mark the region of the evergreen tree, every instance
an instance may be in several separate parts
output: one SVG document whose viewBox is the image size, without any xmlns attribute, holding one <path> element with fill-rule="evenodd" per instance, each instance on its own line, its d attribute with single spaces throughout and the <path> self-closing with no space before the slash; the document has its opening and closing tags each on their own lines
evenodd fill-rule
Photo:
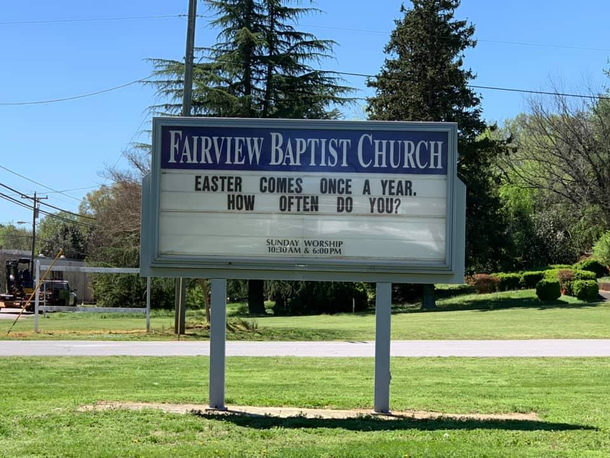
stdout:
<svg viewBox="0 0 610 458">
<path fill-rule="evenodd" d="M 334 42 L 327 40 L 319 40 L 312 34 L 299 31 L 295 28 L 296 23 L 302 16 L 317 12 L 316 8 L 291 6 L 296 0 L 204 0 L 215 14 L 212 25 L 220 30 L 217 43 L 211 47 L 197 49 L 197 62 L 194 67 L 193 84 L 193 114 L 197 116 L 281 118 L 306 119 L 332 119 L 340 116 L 336 107 L 352 102 L 348 96 L 352 89 L 343 85 L 341 79 L 331 72 L 317 70 L 311 65 L 331 56 Z M 178 61 L 159 59 L 152 59 L 154 68 L 152 85 L 156 87 L 159 97 L 168 101 L 153 108 L 161 112 L 172 114 L 180 113 L 182 97 L 184 64 Z"/>
<path fill-rule="evenodd" d="M 476 46 L 474 26 L 466 21 L 455 19 L 455 11 L 460 5 L 460 0 L 412 0 L 412 9 L 401 8 L 402 18 L 396 21 L 396 26 L 384 51 L 388 56 L 380 73 L 366 84 L 375 89 L 375 95 L 368 99 L 368 111 L 371 119 L 382 120 L 456 122 L 458 126 L 459 175 L 468 187 L 467 202 L 467 221 L 466 262 L 470 270 L 494 270 L 502 254 L 504 224 L 498 192 L 498 181 L 493 164 L 494 157 L 503 149 L 503 144 L 491 139 L 489 135 L 484 135 L 487 127 L 481 116 L 480 98 L 468 86 L 475 75 L 463 66 L 463 54 L 466 49 Z"/>
<path fill-rule="evenodd" d="M 348 96 L 352 89 L 343 85 L 341 80 L 333 73 L 317 70 L 311 65 L 331 56 L 334 42 L 318 39 L 312 34 L 299 31 L 295 27 L 299 19 L 305 15 L 318 12 L 316 8 L 293 6 L 299 4 L 299 0 L 204 0 L 215 15 L 212 25 L 220 30 L 217 43 L 210 48 L 198 48 L 193 78 L 193 114 L 200 116 L 312 119 L 332 119 L 340 116 L 336 107 L 352 102 Z M 164 113 L 175 114 L 180 113 L 183 90 L 184 63 L 176 61 L 154 59 L 153 85 L 157 88 L 157 95 L 169 101 L 154 108 Z M 252 279 L 249 283 L 249 313 L 264 314 L 263 281 Z"/>
</svg>

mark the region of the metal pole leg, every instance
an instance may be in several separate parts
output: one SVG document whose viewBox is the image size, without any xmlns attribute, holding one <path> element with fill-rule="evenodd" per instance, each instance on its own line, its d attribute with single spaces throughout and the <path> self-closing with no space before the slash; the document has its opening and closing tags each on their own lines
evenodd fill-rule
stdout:
<svg viewBox="0 0 610 458">
<path fill-rule="evenodd" d="M 39 309 L 40 297 L 39 293 L 41 288 L 37 288 L 35 294 L 34 327 L 34 332 L 37 333 L 39 332 Z M 35 288 L 40 280 L 40 261 L 36 259 L 35 264 L 35 278 L 33 284 Z"/>
<path fill-rule="evenodd" d="M 151 277 L 147 277 L 146 296 L 146 329 L 147 333 L 150 333 L 151 328 L 150 327 L 150 320 L 151 298 Z"/>
<path fill-rule="evenodd" d="M 374 393 L 374 413 L 390 413 L 389 400 L 391 374 L 390 373 L 390 354 L 391 332 L 391 283 L 376 283 L 376 329 L 375 352 L 375 370 Z"/>
<path fill-rule="evenodd" d="M 225 357 L 226 335 L 226 279 L 211 279 L 211 312 L 210 335 L 210 358 L 209 381 L 209 404 L 210 408 L 222 410 L 226 410 L 225 403 Z"/>
</svg>

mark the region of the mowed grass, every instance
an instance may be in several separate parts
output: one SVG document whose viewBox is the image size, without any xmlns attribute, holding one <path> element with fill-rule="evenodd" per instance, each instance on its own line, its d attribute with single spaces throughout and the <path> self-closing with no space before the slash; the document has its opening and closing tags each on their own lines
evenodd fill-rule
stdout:
<svg viewBox="0 0 610 458">
<path fill-rule="evenodd" d="M 0 456 L 5 457 L 163 457 L 172 456 L 195 457 L 556 457 L 606 457 L 610 455 L 610 412 L 607 407 L 610 390 L 610 358 L 548 359 L 393 358 L 391 402 L 393 410 L 417 409 L 445 413 L 538 413 L 540 421 L 412 420 L 388 421 L 371 418 L 331 420 L 297 418 L 285 419 L 234 417 L 217 418 L 162 413 L 151 409 L 143 412 L 122 411 L 80 412 L 78 407 L 102 401 L 205 403 L 207 399 L 208 359 L 203 357 L 145 358 L 122 357 L 104 358 L 6 358 L 0 359 L 3 395 L 0 399 Z M 285 358 L 227 358 L 227 401 L 236 405 L 314 407 L 319 408 L 370 408 L 373 400 L 373 359 Z"/>
<path fill-rule="evenodd" d="M 392 338 L 396 340 L 458 339 L 532 339 L 555 338 L 610 338 L 610 303 L 585 303 L 566 296 L 551 304 L 540 304 L 533 290 L 480 295 L 472 294 L 450 297 L 438 301 L 439 312 L 421 312 L 413 307 L 396 306 L 392 320 Z M 0 339 L 91 339 L 150 340 L 177 339 L 173 332 L 173 317 L 171 311 L 155 311 L 151 320 L 153 333 L 145 334 L 145 318 L 140 315 L 91 314 L 77 313 L 49 314 L 46 318 L 40 317 L 40 333 L 34 335 L 32 318 L 22 319 L 8 337 L 5 333 L 13 322 L 6 320 L 0 321 Z M 373 340 L 375 333 L 374 310 L 367 313 L 291 317 L 236 317 L 245 307 L 241 304 L 230 304 L 228 320 L 237 325 L 227 333 L 228 339 L 237 340 Z M 208 339 L 202 311 L 189 311 L 187 335 L 180 339 Z"/>
</svg>

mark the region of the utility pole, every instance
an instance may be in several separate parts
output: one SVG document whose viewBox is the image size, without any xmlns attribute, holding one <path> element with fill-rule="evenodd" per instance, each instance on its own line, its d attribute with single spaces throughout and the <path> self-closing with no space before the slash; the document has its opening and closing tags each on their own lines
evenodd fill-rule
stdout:
<svg viewBox="0 0 610 458">
<path fill-rule="evenodd" d="M 36 220 L 38 216 L 38 205 L 37 194 L 38 193 L 34 192 L 33 201 L 33 210 L 32 233 L 32 246 L 31 253 L 30 272 L 33 279 L 33 272 L 35 252 L 36 234 Z"/>
<path fill-rule="evenodd" d="M 38 206 L 40 200 L 48 199 L 48 197 L 38 197 L 35 191 L 33 196 L 23 195 L 20 197 L 30 199 L 33 201 L 32 209 L 33 207 L 32 228 L 32 244 L 30 262 L 30 276 L 32 280 L 32 288 L 33 286 L 33 274 L 35 253 L 36 239 L 36 222 L 39 215 L 39 210 Z"/>
<path fill-rule="evenodd" d="M 196 14 L 197 0 L 189 0 L 188 22 L 187 29 L 185 65 L 185 71 L 183 97 L 182 116 L 191 116 L 192 94 L 193 66 L 194 62 L 194 42 L 195 36 Z"/>
<path fill-rule="evenodd" d="M 182 116 L 191 116 L 194 52 L 194 47 L 197 0 L 189 0 L 188 20 L 186 42 L 185 67 L 183 97 Z M 179 335 L 184 334 L 186 329 L 186 279 L 182 278 L 178 278 L 176 282 L 175 313 L 175 333 Z"/>
</svg>

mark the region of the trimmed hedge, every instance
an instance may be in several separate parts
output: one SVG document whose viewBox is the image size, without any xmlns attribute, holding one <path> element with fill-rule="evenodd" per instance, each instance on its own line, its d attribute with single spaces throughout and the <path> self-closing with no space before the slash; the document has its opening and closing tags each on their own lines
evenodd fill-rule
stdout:
<svg viewBox="0 0 610 458">
<path fill-rule="evenodd" d="M 586 259 L 575 264 L 573 267 L 580 270 L 594 272 L 597 278 L 603 277 L 608 274 L 608 269 L 600 262 L 597 259 L 592 258 Z"/>
<path fill-rule="evenodd" d="M 599 286 L 595 280 L 577 280 L 573 282 L 573 293 L 579 300 L 590 301 L 596 300 L 598 298 L 599 290 Z"/>
<path fill-rule="evenodd" d="M 499 291 L 519 290 L 522 279 L 522 275 L 515 273 L 500 273 L 493 275 L 499 279 L 499 285 L 498 287 Z"/>
<path fill-rule="evenodd" d="M 597 277 L 595 273 L 590 271 L 584 270 L 574 270 L 574 279 L 577 280 L 590 280 L 595 281 Z"/>
<path fill-rule="evenodd" d="M 521 287 L 527 289 L 531 289 L 535 288 L 538 282 L 544 278 L 544 271 L 530 271 L 522 273 Z"/>
<path fill-rule="evenodd" d="M 537 283 L 536 288 L 536 293 L 540 301 L 552 301 L 557 300 L 561 296 L 561 292 L 560 285 L 558 280 L 551 280 L 543 279 Z"/>
<path fill-rule="evenodd" d="M 559 279 L 560 273 L 564 273 L 567 271 L 572 272 L 575 280 L 596 280 L 595 273 L 588 271 L 571 268 L 556 268 L 554 269 L 546 270 L 544 273 L 544 279 L 551 280 Z"/>
</svg>

